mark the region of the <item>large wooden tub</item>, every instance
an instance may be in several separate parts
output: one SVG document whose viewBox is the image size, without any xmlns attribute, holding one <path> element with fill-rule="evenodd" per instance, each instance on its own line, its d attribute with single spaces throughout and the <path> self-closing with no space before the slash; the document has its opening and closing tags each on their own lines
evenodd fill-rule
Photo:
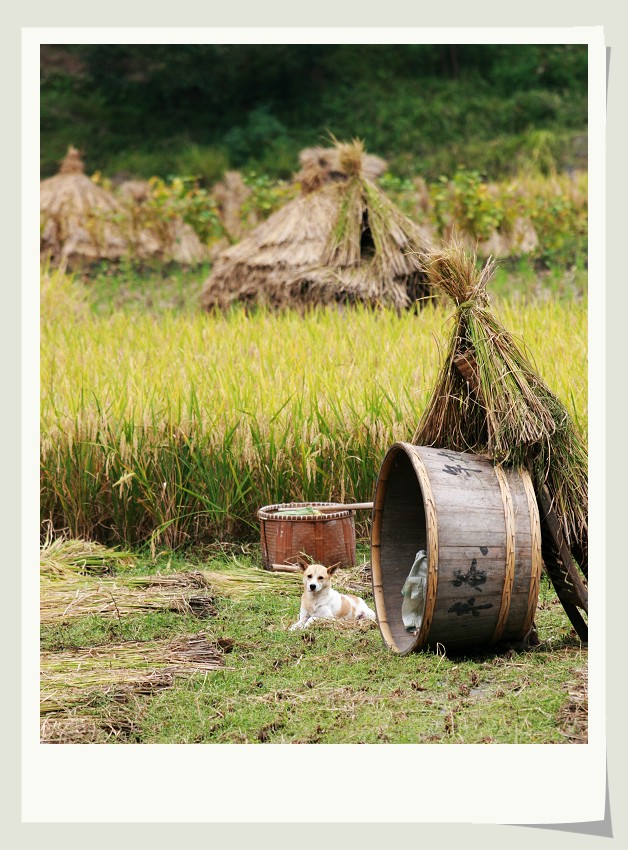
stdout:
<svg viewBox="0 0 628 850">
<path fill-rule="evenodd" d="M 376 611 L 382 636 L 389 649 L 402 655 L 439 644 L 456 652 L 466 647 L 522 639 L 531 627 L 537 603 L 541 566 L 541 538 L 537 502 L 528 473 L 495 467 L 489 460 L 476 455 L 398 443 L 388 451 L 380 471 L 375 492 L 371 540 L 372 577 Z M 419 630 L 412 632 L 405 629 L 402 617 L 402 590 L 418 549 L 427 551 L 427 576 L 423 617 Z"/>
</svg>

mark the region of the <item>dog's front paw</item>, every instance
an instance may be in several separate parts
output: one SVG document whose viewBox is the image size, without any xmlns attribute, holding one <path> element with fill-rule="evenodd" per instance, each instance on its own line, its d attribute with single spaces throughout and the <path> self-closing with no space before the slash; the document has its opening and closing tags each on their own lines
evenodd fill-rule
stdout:
<svg viewBox="0 0 628 850">
<path fill-rule="evenodd" d="M 303 623 L 300 621 L 298 621 L 291 626 L 290 626 L 289 630 L 295 630 L 303 628 Z"/>
</svg>

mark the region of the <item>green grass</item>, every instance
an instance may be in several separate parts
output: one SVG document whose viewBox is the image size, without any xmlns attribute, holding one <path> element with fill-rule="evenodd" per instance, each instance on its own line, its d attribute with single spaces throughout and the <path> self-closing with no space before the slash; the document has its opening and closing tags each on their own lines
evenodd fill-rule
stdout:
<svg viewBox="0 0 628 850">
<path fill-rule="evenodd" d="M 145 264 L 124 263 L 118 266 L 107 263 L 97 264 L 84 272 L 84 297 L 94 315 L 105 318 L 115 314 L 164 316 L 183 315 L 193 318 L 199 311 L 200 297 L 203 284 L 211 272 L 211 263 L 190 269 L 173 264 Z M 502 260 L 488 286 L 490 294 L 503 301 L 532 303 L 551 300 L 565 302 L 578 301 L 586 298 L 588 279 L 587 268 L 559 264 L 541 269 L 529 255 Z"/>
<path fill-rule="evenodd" d="M 588 274 L 586 269 L 579 266 L 564 267 L 563 265 L 556 265 L 540 271 L 528 257 L 502 261 L 488 286 L 488 290 L 491 295 L 506 299 L 514 303 L 541 301 L 565 301 L 578 300 L 587 296 Z"/>
<path fill-rule="evenodd" d="M 375 624 L 348 627 L 324 622 L 306 631 L 287 631 L 298 616 L 300 585 L 295 577 L 294 593 L 265 593 L 241 599 L 219 598 L 217 615 L 202 625 L 214 639 L 230 644 L 223 669 L 177 681 L 177 686 L 119 702 L 112 693 L 86 699 L 90 706 L 73 711 L 95 721 L 102 731 L 112 724 L 128 731 L 109 740 L 150 743 L 563 743 L 587 736 L 582 722 L 573 723 L 573 693 L 586 682 L 587 653 L 576 637 L 550 585 L 543 578 L 536 620 L 542 645 L 529 651 L 507 645 L 451 657 L 429 651 L 401 658 L 386 649 Z M 83 646 L 114 644 L 124 640 L 150 640 L 198 631 L 199 621 L 181 615 L 152 613 L 103 624 L 95 615 L 67 626 L 42 629 L 42 648 L 57 651 Z M 171 557 L 169 568 L 188 569 L 207 557 L 201 553 L 193 558 Z M 259 552 L 250 546 L 243 560 L 259 564 Z M 213 554 L 211 568 L 228 567 L 227 559 Z M 145 558 L 139 570 L 155 570 L 155 563 Z M 362 565 L 369 554 L 364 546 L 358 548 Z M 367 584 L 361 594 L 372 604 Z"/>
<path fill-rule="evenodd" d="M 174 264 L 153 264 L 145 263 L 140 266 L 129 263 L 119 266 L 103 263 L 91 268 L 86 285 L 90 308 L 96 315 L 107 316 L 115 312 L 130 314 L 190 314 L 198 311 L 202 286 L 211 269 L 210 263 L 190 269 Z"/>
<path fill-rule="evenodd" d="M 76 649 L 88 646 L 103 646 L 124 641 L 143 641 L 163 639 L 175 636 L 182 631 L 195 632 L 199 627 L 199 621 L 193 617 L 189 617 L 169 611 L 156 610 L 142 615 L 132 615 L 118 619 L 105 619 L 96 614 L 91 614 L 70 623 L 59 625 L 41 626 L 40 647 L 42 651 L 60 651 L 66 649 Z"/>
</svg>

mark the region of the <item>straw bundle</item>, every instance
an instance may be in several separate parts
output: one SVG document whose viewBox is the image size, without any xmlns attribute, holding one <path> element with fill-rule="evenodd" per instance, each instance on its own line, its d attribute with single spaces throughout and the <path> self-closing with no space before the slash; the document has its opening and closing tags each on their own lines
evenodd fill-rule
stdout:
<svg viewBox="0 0 628 850">
<path fill-rule="evenodd" d="M 293 594 L 300 586 L 300 575 L 289 573 L 273 572 L 254 567 L 243 565 L 234 558 L 232 563 L 218 571 L 203 571 L 203 575 L 214 594 L 237 599 L 255 596 L 261 593 L 268 592 Z"/>
<path fill-rule="evenodd" d="M 542 503 L 545 486 L 572 555 L 586 576 L 587 571 L 588 511 L 587 446 L 565 408 L 539 376 L 523 352 L 490 311 L 486 285 L 495 268 L 491 259 L 477 272 L 475 256 L 464 251 L 460 244 L 455 242 L 442 249 L 430 252 L 425 259 L 429 282 L 450 296 L 456 305 L 455 323 L 447 354 L 434 390 L 414 437 L 415 443 L 489 455 L 496 463 L 527 467 L 533 478 L 538 499 Z"/>
<path fill-rule="evenodd" d="M 244 234 L 245 226 L 242 217 L 243 206 L 252 193 L 246 185 L 240 173 L 236 171 L 227 171 L 222 180 L 215 185 L 212 192 L 213 197 L 216 201 L 221 223 L 231 242 L 241 239 Z M 248 217 L 247 223 L 250 228 L 258 223 L 256 217 L 252 211 Z"/>
<path fill-rule="evenodd" d="M 78 150 L 70 146 L 58 174 L 40 183 L 40 253 L 57 263 L 70 264 L 77 260 L 118 259 L 129 249 L 121 222 L 124 216 L 121 206 L 114 196 L 98 186 L 84 174 L 84 166 Z"/>
<path fill-rule="evenodd" d="M 168 239 L 165 244 L 163 250 L 164 259 L 187 265 L 195 265 L 205 262 L 209 256 L 208 250 L 202 243 L 192 227 L 180 218 L 176 218 L 170 222 L 168 233 Z"/>
<path fill-rule="evenodd" d="M 107 547 L 99 543 L 76 539 L 70 539 L 62 535 L 53 538 L 53 529 L 49 524 L 44 542 L 40 549 L 40 575 L 48 579 L 69 579 L 87 575 L 103 575 L 117 569 L 132 566 L 135 562 L 135 557 L 132 553 Z"/>
<path fill-rule="evenodd" d="M 203 618 L 216 614 L 212 596 L 207 591 L 209 584 L 203 573 L 193 572 L 162 576 L 130 576 L 123 579 L 103 579 L 99 581 L 77 581 L 46 583 L 42 584 L 40 598 L 40 623 L 45 624 L 65 622 L 82 617 L 95 614 L 101 617 L 118 617 L 148 610 L 168 610 Z"/>
<path fill-rule="evenodd" d="M 347 303 L 363 302 L 372 305 L 391 305 L 398 309 L 407 308 L 428 293 L 420 258 L 427 241 L 419 228 L 396 208 L 373 181 L 385 166 L 381 159 L 365 156 L 361 142 L 349 144 L 337 144 L 329 151 L 317 148 L 304 151 L 301 156 L 302 171 L 296 177 L 301 182 L 302 194 L 271 216 L 239 243 L 228 248 L 220 255 L 210 276 L 205 283 L 201 298 L 204 308 L 226 308 L 236 300 L 278 307 L 340 302 Z"/>
<path fill-rule="evenodd" d="M 149 199 L 151 194 L 151 187 L 149 182 L 144 180 L 128 179 L 118 184 L 116 192 L 122 199 L 129 200 L 138 204 L 143 203 Z"/>
<path fill-rule="evenodd" d="M 46 652 L 41 654 L 40 714 L 65 710 L 76 705 L 87 705 L 106 694 L 117 700 L 124 700 L 134 693 L 150 693 L 157 689 L 172 686 L 176 676 L 210 672 L 223 665 L 223 651 L 205 632 L 172 640 L 133 642 L 56 653 Z"/>
<path fill-rule="evenodd" d="M 358 163 L 353 149 L 355 145 L 337 143 L 335 147 L 329 148 L 316 147 L 304 149 L 298 157 L 302 168 L 295 178 L 301 183 L 303 191 L 310 192 L 317 190 L 327 183 L 335 181 L 344 182 L 351 173 L 353 164 L 358 166 L 365 178 L 373 182 L 385 173 L 387 166 L 386 161 L 374 155 L 366 154 L 359 148 L 360 159 Z"/>
<path fill-rule="evenodd" d="M 485 240 L 477 244 L 477 252 L 479 256 L 505 258 L 534 252 L 539 246 L 539 239 L 536 231 L 531 221 L 522 217 L 517 217 L 507 232 L 496 230 Z"/>
</svg>

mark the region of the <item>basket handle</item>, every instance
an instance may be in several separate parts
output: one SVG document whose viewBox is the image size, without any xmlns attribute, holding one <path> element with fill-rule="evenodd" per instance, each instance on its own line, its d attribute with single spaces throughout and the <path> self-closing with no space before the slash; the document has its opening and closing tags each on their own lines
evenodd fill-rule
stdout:
<svg viewBox="0 0 628 850">
<path fill-rule="evenodd" d="M 315 510 L 325 513 L 331 513 L 348 510 L 350 511 L 363 510 L 372 510 L 373 506 L 373 502 L 365 502 L 363 503 L 327 505 L 325 506 L 317 505 Z"/>
</svg>

